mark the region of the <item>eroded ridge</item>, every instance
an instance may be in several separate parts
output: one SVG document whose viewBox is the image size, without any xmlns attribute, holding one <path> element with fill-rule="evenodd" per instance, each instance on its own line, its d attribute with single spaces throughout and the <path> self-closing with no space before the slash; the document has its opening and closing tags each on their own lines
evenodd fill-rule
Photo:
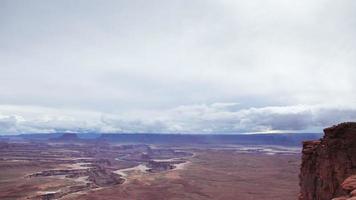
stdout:
<svg viewBox="0 0 356 200">
<path fill-rule="evenodd" d="M 70 137 L 70 143 L 63 138 L 44 143 L 40 142 L 23 142 L 15 143 L 1 142 L 0 145 L 1 162 L 0 169 L 10 177 L 3 177 L 1 181 L 5 182 L 9 185 L 0 193 L 1 199 L 20 199 L 25 196 L 28 199 L 58 199 L 65 198 L 70 195 L 81 194 L 91 191 L 123 184 L 127 179 L 131 171 L 144 166 L 141 170 L 142 173 L 159 173 L 165 171 L 174 169 L 181 164 L 186 162 L 185 158 L 193 155 L 191 153 L 179 151 L 172 149 L 152 148 L 148 145 L 136 144 L 138 145 L 124 145 L 112 144 L 104 142 L 89 142 L 81 140 L 75 137 Z"/>
</svg>

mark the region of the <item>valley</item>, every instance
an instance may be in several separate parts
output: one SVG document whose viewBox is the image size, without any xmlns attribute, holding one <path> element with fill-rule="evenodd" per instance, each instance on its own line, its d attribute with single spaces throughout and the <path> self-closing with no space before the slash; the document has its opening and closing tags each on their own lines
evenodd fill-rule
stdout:
<svg viewBox="0 0 356 200">
<path fill-rule="evenodd" d="M 98 139 L 80 139 L 74 134 L 65 134 L 59 138 L 44 140 L 0 141 L 0 199 L 8 200 L 13 199 L 135 199 L 151 200 L 163 199 L 256 199 L 260 198 L 278 200 L 294 199 L 298 194 L 298 175 L 300 155 L 298 147 L 271 145 L 245 145 L 193 144 L 187 145 L 127 143 L 111 142 Z"/>
</svg>

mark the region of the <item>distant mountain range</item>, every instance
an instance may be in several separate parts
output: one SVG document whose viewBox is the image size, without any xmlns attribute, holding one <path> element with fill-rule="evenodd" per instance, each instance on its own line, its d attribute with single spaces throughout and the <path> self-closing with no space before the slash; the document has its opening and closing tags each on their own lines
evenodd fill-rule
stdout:
<svg viewBox="0 0 356 200">
<path fill-rule="evenodd" d="M 35 141 L 52 140 L 58 138 L 65 143 L 67 137 L 69 142 L 70 141 L 77 137 L 82 141 L 91 141 L 95 140 L 119 143 L 133 143 L 156 144 L 195 144 L 222 145 L 226 144 L 247 145 L 272 145 L 295 146 L 301 146 L 301 142 L 307 140 L 314 140 L 319 138 L 323 135 L 320 133 L 297 133 L 251 134 L 236 134 L 232 135 L 210 134 L 156 134 L 153 133 L 141 134 L 124 133 L 120 134 L 102 134 L 92 133 L 74 134 L 69 138 L 67 133 L 57 133 L 53 134 L 35 134 L 5 135 L 0 136 L 0 140 L 14 141 L 25 140 Z"/>
</svg>

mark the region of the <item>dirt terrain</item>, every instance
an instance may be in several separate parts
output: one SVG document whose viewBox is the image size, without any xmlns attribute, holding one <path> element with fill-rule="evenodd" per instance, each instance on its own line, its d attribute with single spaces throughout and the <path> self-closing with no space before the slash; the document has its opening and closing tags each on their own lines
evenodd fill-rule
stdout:
<svg viewBox="0 0 356 200">
<path fill-rule="evenodd" d="M 136 173 L 132 175 L 130 181 L 122 185 L 112 187 L 90 192 L 77 198 L 82 200 L 87 199 L 124 199 L 159 200 L 170 199 L 174 200 L 185 199 L 194 199 L 198 200 L 205 199 L 228 200 L 264 199 L 277 200 L 295 200 L 298 195 L 298 183 L 299 155 L 269 155 L 258 153 L 238 153 L 231 150 L 199 150 L 193 158 L 189 159 L 189 163 L 184 166 L 183 169 L 167 171 L 163 173 L 147 174 Z"/>
<path fill-rule="evenodd" d="M 84 141 L 69 137 L 72 141 L 53 140 L 45 142 L 0 142 L 0 199 L 4 200 L 17 199 L 139 199 L 145 200 L 188 199 L 262 199 L 284 200 L 295 199 L 298 194 L 298 173 L 300 156 L 298 150 L 278 147 L 250 147 L 240 146 L 218 147 L 168 146 L 137 144 L 119 144 L 100 141 Z"/>
</svg>

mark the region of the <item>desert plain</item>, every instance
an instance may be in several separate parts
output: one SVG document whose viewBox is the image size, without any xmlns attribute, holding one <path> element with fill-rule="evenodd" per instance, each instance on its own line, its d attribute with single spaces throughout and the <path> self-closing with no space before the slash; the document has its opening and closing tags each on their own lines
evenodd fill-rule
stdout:
<svg viewBox="0 0 356 200">
<path fill-rule="evenodd" d="M 44 141 L 0 141 L 0 199 L 4 200 L 23 199 L 58 199 L 65 200 L 74 199 L 83 200 L 90 199 L 97 200 L 101 199 L 164 200 L 168 199 L 172 200 L 189 199 L 201 200 L 205 199 L 228 200 L 234 199 L 239 200 L 253 199 L 290 200 L 295 199 L 298 194 L 298 176 L 300 161 L 300 154 L 298 148 L 268 145 L 223 145 L 139 144 L 124 144 L 100 140 L 82 140 L 70 134 L 62 138 Z"/>
</svg>

